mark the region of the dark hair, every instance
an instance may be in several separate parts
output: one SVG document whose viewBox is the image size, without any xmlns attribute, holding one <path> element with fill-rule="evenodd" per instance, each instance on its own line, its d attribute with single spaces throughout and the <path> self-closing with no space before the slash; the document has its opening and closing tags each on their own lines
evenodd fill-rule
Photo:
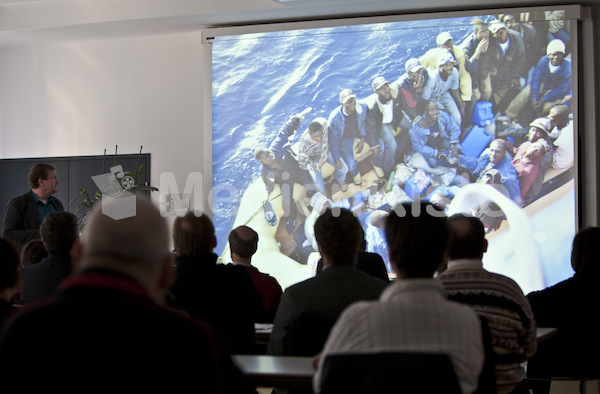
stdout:
<svg viewBox="0 0 600 394">
<path fill-rule="evenodd" d="M 321 131 L 323 130 L 323 126 L 322 125 L 318 120 L 314 120 L 309 124 L 308 129 L 310 134 L 313 134 L 319 131 Z"/>
<path fill-rule="evenodd" d="M 258 243 L 258 234 L 253 230 L 249 227 L 245 226 L 239 226 L 244 227 L 251 236 L 250 238 L 244 238 L 239 236 L 237 228 L 230 232 L 228 239 L 230 246 L 232 252 L 243 258 L 249 258 L 256 252 Z"/>
<path fill-rule="evenodd" d="M 432 204 L 421 202 L 405 203 L 398 206 L 390 213 L 386 219 L 385 231 L 391 260 L 397 271 L 396 273 L 407 278 L 428 278 L 432 277 L 437 268 L 444 262 L 445 255 L 450 237 L 450 230 L 446 218 L 442 212 Z"/>
<path fill-rule="evenodd" d="M 578 232 L 575 236 L 573 241 L 571 257 L 571 265 L 576 273 L 588 273 L 592 272 L 599 273 L 599 267 L 598 260 L 600 253 L 600 228 L 596 227 L 589 227 Z"/>
<path fill-rule="evenodd" d="M 19 276 L 19 254 L 14 244 L 5 238 L 0 238 L 0 291 L 13 286 L 17 283 Z"/>
<path fill-rule="evenodd" d="M 42 240 L 40 239 L 35 239 L 27 242 L 22 248 L 20 258 L 21 266 L 25 267 L 29 265 L 37 263 L 48 255 L 48 252 Z"/>
<path fill-rule="evenodd" d="M 184 256 L 197 256 L 203 253 L 211 253 L 214 247 L 215 231 L 211 218 L 204 214 L 198 215 L 190 211 L 182 217 L 177 217 L 174 222 L 173 227 L 173 236 L 174 244 L 179 255 Z"/>
<path fill-rule="evenodd" d="M 455 214 L 448 219 L 452 233 L 452 238 L 448 247 L 448 256 L 451 260 L 455 259 L 468 258 L 466 259 L 480 258 L 486 247 L 485 230 L 482 221 L 475 217 L 462 214 Z M 457 226 L 458 222 L 464 223 L 466 226 Z"/>
<path fill-rule="evenodd" d="M 55 254 L 62 254 L 69 253 L 74 243 L 78 236 L 77 218 L 73 213 L 65 211 L 58 212 L 53 212 L 45 216 L 40 227 L 40 236 L 48 252 Z"/>
<path fill-rule="evenodd" d="M 47 163 L 37 163 L 31 167 L 28 177 L 28 184 L 31 189 L 35 189 L 39 187 L 39 182 L 37 181 L 41 178 L 47 181 L 48 172 L 52 170 L 56 170 L 56 168 L 53 164 Z"/>
<path fill-rule="evenodd" d="M 358 252 L 363 239 L 360 222 L 349 209 L 333 209 L 328 208 L 317 219 L 314 226 L 315 237 L 322 254 L 327 257 L 329 264 L 339 265 L 352 264 L 356 262 Z"/>
</svg>

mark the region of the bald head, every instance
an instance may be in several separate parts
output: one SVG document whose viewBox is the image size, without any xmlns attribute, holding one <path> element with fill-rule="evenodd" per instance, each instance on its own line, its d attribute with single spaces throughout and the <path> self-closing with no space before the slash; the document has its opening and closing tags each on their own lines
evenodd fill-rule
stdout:
<svg viewBox="0 0 600 394">
<path fill-rule="evenodd" d="M 568 107 L 564 105 L 556 105 L 551 108 L 549 112 L 548 118 L 552 126 L 552 127 L 556 126 L 560 129 L 564 128 L 569 122 L 569 116 L 570 112 Z"/>
<path fill-rule="evenodd" d="M 96 204 L 88 223 L 85 228 L 83 236 L 85 244 L 84 255 L 81 268 L 107 268 L 127 275 L 135 279 L 144 286 L 153 286 L 160 275 L 166 260 L 170 258 L 169 249 L 169 237 L 167 225 L 157 208 L 148 200 L 137 198 L 136 203 L 136 215 L 131 217 L 117 220 L 103 214 L 102 210 L 116 209 L 121 201 L 103 199 L 101 204 Z"/>
<path fill-rule="evenodd" d="M 252 255 L 256 252 L 258 243 L 258 234 L 251 228 L 243 225 L 238 227 L 231 231 L 228 239 L 230 246 L 232 259 L 237 262 L 250 262 Z"/>
<path fill-rule="evenodd" d="M 448 249 L 448 256 L 451 260 L 462 259 L 481 259 L 487 248 L 487 241 L 485 237 L 485 230 L 482 221 L 475 217 L 461 214 L 457 214 L 449 217 L 449 223 L 452 230 L 452 237 Z"/>
</svg>

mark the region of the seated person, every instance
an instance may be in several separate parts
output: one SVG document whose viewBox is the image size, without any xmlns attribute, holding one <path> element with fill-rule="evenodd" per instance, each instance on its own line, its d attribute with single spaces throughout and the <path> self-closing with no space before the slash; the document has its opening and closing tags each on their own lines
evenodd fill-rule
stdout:
<svg viewBox="0 0 600 394">
<path fill-rule="evenodd" d="M 553 327 L 558 329 L 557 334 L 541 342 L 538 347 L 538 351 L 528 362 L 528 379 L 537 378 L 541 379 L 560 376 L 577 377 L 599 377 L 600 365 L 598 355 L 600 351 L 600 338 L 597 332 L 597 318 L 592 306 L 600 304 L 600 288 L 598 284 L 600 277 L 600 266 L 598 258 L 600 254 L 600 228 L 590 227 L 578 232 L 574 238 L 571 256 L 571 264 L 575 272 L 572 277 L 546 289 L 530 293 L 527 296 L 534 314 L 538 327 Z M 548 393 L 550 383 L 534 386 L 534 393 Z"/>
<path fill-rule="evenodd" d="M 429 78 L 423 90 L 422 97 L 427 100 L 434 100 L 440 109 L 445 109 L 456 121 L 459 126 L 462 122 L 463 104 L 460 93 L 460 81 L 459 72 L 455 67 L 455 57 L 446 49 L 444 54 L 438 57 L 437 68 L 428 70 Z"/>
<path fill-rule="evenodd" d="M 541 161 L 543 156 L 552 149 L 549 144 L 545 139 L 539 139 L 534 142 L 526 141 L 518 148 L 512 163 L 519 175 L 519 182 L 521 193 L 522 205 L 526 205 L 534 200 L 541 188 L 545 171 L 541 167 Z"/>
<path fill-rule="evenodd" d="M 256 346 L 254 331 L 254 317 L 256 302 L 256 290 L 251 277 L 245 268 L 231 264 L 217 264 L 217 256 L 213 251 L 217 241 L 213 224 L 207 215 L 190 211 L 184 216 L 174 218 L 172 236 L 176 254 L 175 261 L 178 273 L 177 277 L 170 289 L 168 300 L 170 306 L 202 319 L 208 323 L 229 347 L 230 352 L 240 354 L 255 354 Z"/>
<path fill-rule="evenodd" d="M 421 153 L 430 167 L 435 167 L 440 166 L 450 167 L 455 165 L 449 162 L 448 158 L 452 157 L 451 152 L 451 148 L 453 144 L 458 144 L 460 135 L 460 128 L 458 123 L 449 114 L 444 111 L 440 111 L 434 100 L 428 100 L 425 105 L 425 110 L 424 114 L 416 119 L 410 131 L 410 135 L 413 148 L 413 152 L 417 152 Z"/>
<path fill-rule="evenodd" d="M 521 289 L 515 281 L 508 277 L 487 271 L 482 261 L 488 246 L 483 223 L 475 217 L 458 214 L 450 217 L 449 221 L 454 233 L 448 249 L 448 262 L 446 271 L 437 276 L 451 300 L 467 304 L 480 316 L 486 318 L 491 331 L 492 349 L 495 359 L 497 393 L 517 393 L 514 389 L 518 386 L 525 389 L 525 370 L 521 364 L 536 352 L 536 326 L 530 306 Z"/>
<path fill-rule="evenodd" d="M 71 275 L 73 267 L 77 264 L 78 260 L 81 256 L 82 249 L 76 217 L 72 212 L 60 211 L 46 215 L 40 227 L 40 234 L 49 255 L 36 264 L 31 264 L 21 271 L 22 287 L 20 296 L 22 305 L 40 301 L 44 298 L 53 294 L 57 289 L 61 281 Z"/>
<path fill-rule="evenodd" d="M 342 161 L 342 168 L 336 168 L 331 151 L 329 150 L 328 135 L 329 124 L 325 118 L 319 117 L 311 122 L 306 130 L 301 136 L 296 146 L 298 151 L 298 161 L 300 168 L 309 172 L 313 180 L 316 191 L 326 195 L 325 184 L 321 171 L 324 164 L 329 162 L 334 168 L 334 178 L 343 193 L 349 188 L 345 181 L 346 175 L 348 171 L 346 164 Z"/>
<path fill-rule="evenodd" d="M 448 300 L 441 283 L 433 279 L 433 275 L 445 259 L 450 233 L 446 217 L 432 205 L 420 202 L 419 214 L 413 214 L 411 202 L 396 207 L 386 219 L 386 236 L 390 250 L 390 258 L 398 279 L 385 289 L 378 300 L 357 302 L 345 309 L 334 326 L 318 359 L 318 368 L 313 380 L 314 391 L 319 393 L 324 360 L 331 354 L 394 352 L 417 352 L 449 355 L 463 393 L 473 393 L 477 388 L 484 361 L 482 330 L 480 320 L 470 307 Z"/>
<path fill-rule="evenodd" d="M 13 317 L 4 328 L 0 340 L 0 368 L 6 381 L 4 385 L 17 387 L 24 392 L 54 391 L 67 392 L 159 392 L 248 393 L 245 378 L 215 334 L 204 322 L 164 306 L 164 297 L 176 273 L 169 247 L 169 229 L 158 208 L 145 198 L 137 198 L 134 215 L 117 221 L 102 213 L 103 209 L 112 210 L 119 209 L 117 199 L 96 204 L 84 230 L 85 244 L 84 254 L 77 271 L 62 284 L 57 295 L 43 305 L 24 309 Z"/>
<path fill-rule="evenodd" d="M 18 291 L 19 285 L 19 254 L 14 244 L 10 241 L 4 238 L 0 238 L 0 329 L 13 311 L 14 298 Z"/>
<path fill-rule="evenodd" d="M 40 239 L 35 239 L 27 242 L 23 247 L 21 251 L 20 258 L 21 267 L 24 268 L 29 265 L 38 263 L 44 258 L 48 256 L 48 252 L 42 240 Z"/>
<path fill-rule="evenodd" d="M 550 42 L 547 47 L 547 54 L 541 58 L 534 68 L 530 78 L 529 84 L 524 87 L 511 102 L 504 114 L 512 118 L 517 118 L 521 110 L 531 99 L 533 107 L 539 116 L 543 116 L 547 115 L 552 107 L 559 104 L 563 104 L 571 99 L 572 68 L 571 61 L 565 58 L 565 46 L 563 42 L 557 39 Z"/>
<path fill-rule="evenodd" d="M 323 271 L 318 275 L 289 287 L 285 290 L 275 317 L 267 351 L 268 355 L 313 356 L 320 352 L 331 327 L 342 311 L 353 302 L 360 300 L 376 300 L 388 283 L 356 269 L 356 261 L 362 238 L 360 223 L 350 210 L 342 209 L 328 209 L 318 217 L 315 226 L 315 234 L 319 250 L 324 262 Z"/>
<path fill-rule="evenodd" d="M 517 171 L 512 164 L 512 157 L 506 150 L 506 141 L 502 139 L 495 139 L 490 144 L 477 159 L 459 153 L 458 149 L 453 149 L 453 154 L 459 158 L 459 164 L 466 172 L 462 174 L 457 174 L 454 180 L 455 184 L 461 187 L 473 181 L 476 181 L 490 169 L 494 169 L 498 170 L 502 178 L 502 186 L 507 189 L 511 200 L 518 204 L 521 204 L 521 195 Z"/>
<path fill-rule="evenodd" d="M 259 236 L 252 228 L 245 226 L 239 226 L 230 232 L 228 239 L 230 247 L 230 251 L 232 262 L 245 268 L 251 276 L 256 289 L 259 303 L 257 306 L 255 317 L 255 322 L 264 323 L 272 323 L 282 294 L 282 289 L 277 280 L 268 274 L 260 272 L 257 268 L 252 265 L 252 257 L 255 253 L 258 247 Z"/>
</svg>

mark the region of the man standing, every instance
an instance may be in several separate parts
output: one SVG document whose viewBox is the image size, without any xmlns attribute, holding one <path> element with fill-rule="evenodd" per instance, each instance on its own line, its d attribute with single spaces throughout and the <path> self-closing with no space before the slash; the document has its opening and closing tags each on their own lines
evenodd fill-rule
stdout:
<svg viewBox="0 0 600 394">
<path fill-rule="evenodd" d="M 416 119 L 410 131 L 413 152 L 418 152 L 423 156 L 429 166 L 433 168 L 439 165 L 447 167 L 454 166 L 448 162 L 448 158 L 452 157 L 451 152 L 452 145 L 459 144 L 460 128 L 456 120 L 444 111 L 440 111 L 436 103 L 432 100 L 426 102 L 424 115 Z"/>
<path fill-rule="evenodd" d="M 390 250 L 390 258 L 398 279 L 384 290 L 378 300 L 358 302 L 347 308 L 338 319 L 329 336 L 319 359 L 319 365 L 313 381 L 315 392 L 319 392 L 324 361 L 329 354 L 363 354 L 383 352 L 395 352 L 447 354 L 452 362 L 462 393 L 473 393 L 478 386 L 479 376 L 483 366 L 484 354 L 481 324 L 480 320 L 468 306 L 449 301 L 440 283 L 432 277 L 445 258 L 450 232 L 445 216 L 432 205 L 422 202 L 414 207 L 409 203 L 398 206 L 389 215 L 386 221 L 386 236 Z"/>
<path fill-rule="evenodd" d="M 38 301 L 54 293 L 63 279 L 71 275 L 73 269 L 81 257 L 81 244 L 79 236 L 76 216 L 72 212 L 51 212 L 44 219 L 40 227 L 41 238 L 49 255 L 36 264 L 32 264 L 23 269 L 21 275 L 22 282 L 21 303 L 26 304 Z"/>
<path fill-rule="evenodd" d="M 164 218 L 150 200 L 136 199 L 136 216 L 115 220 L 95 209 L 86 226 L 84 242 L 84 254 L 79 271 L 61 285 L 60 293 L 48 303 L 19 313 L 4 329 L 0 338 L 0 368 L 10 380 L 4 383 L 5 387 L 17 385 L 26 392 L 36 392 L 42 390 L 71 392 L 90 391 L 110 391 L 118 387 L 125 391 L 191 391 L 209 393 L 246 393 L 245 379 L 213 332 L 205 323 L 163 306 L 163 298 L 175 274 L 169 246 L 169 232 Z M 103 208 L 115 209 L 116 201 L 102 202 Z"/>
<path fill-rule="evenodd" d="M 4 220 L 3 231 L 3 237 L 14 242 L 18 248 L 20 250 L 27 241 L 40 238 L 39 229 L 40 225 L 47 214 L 58 211 L 64 211 L 63 204 L 56 198 L 51 195 L 57 192 L 58 179 L 55 166 L 48 163 L 38 163 L 31 167 L 28 178 L 30 191 L 18 197 L 11 199 L 7 206 Z"/>
<path fill-rule="evenodd" d="M 282 288 L 274 277 L 260 271 L 251 264 L 252 257 L 257 250 L 259 237 L 254 230 L 247 226 L 240 226 L 231 231 L 228 238 L 232 262 L 245 268 L 249 273 L 253 280 L 257 295 L 260 299 L 260 307 L 255 316 L 255 321 L 261 323 L 272 323 L 279 304 L 282 293 Z"/>
<path fill-rule="evenodd" d="M 521 79 L 527 76 L 525 47 L 521 36 L 516 32 L 508 29 L 505 24 L 499 21 L 495 21 L 491 23 L 489 28 L 495 39 L 490 42 L 489 51 L 489 73 L 491 77 L 493 96 L 493 101 L 500 107 L 500 111 L 504 111 L 509 102 L 504 104 L 503 99 L 508 93 L 511 100 L 516 96 L 521 86 Z M 511 97 L 509 90 L 515 93 Z"/>
<path fill-rule="evenodd" d="M 410 148 L 410 143 L 407 130 L 401 130 L 396 138 L 396 131 L 400 124 L 403 118 L 402 105 L 402 97 L 398 89 L 389 86 L 388 82 L 384 77 L 378 76 L 372 82 L 372 87 L 375 92 L 366 99 L 368 108 L 366 128 L 368 141 L 373 151 L 374 156 L 372 162 L 376 175 L 381 178 L 390 174 L 394 168 L 396 163 L 396 152 L 399 148 L 399 157 L 402 162 L 404 159 L 404 154 L 409 152 Z"/>
<path fill-rule="evenodd" d="M 308 171 L 301 169 L 293 152 L 289 141 L 299 127 L 301 122 L 312 108 L 307 108 L 300 113 L 291 116 L 281 128 L 268 148 L 260 147 L 254 151 L 255 158 L 262 164 L 261 175 L 266 187 L 267 201 L 276 184 L 280 185 L 282 200 L 283 216 L 287 218 L 288 232 L 292 233 L 297 214 L 297 210 L 293 200 L 293 191 L 295 183 L 303 186 L 311 184 L 312 180 Z"/>
<path fill-rule="evenodd" d="M 490 42 L 490 33 L 488 24 L 479 18 L 475 18 L 471 23 L 475 29 L 460 46 L 464 50 L 466 57 L 466 69 L 471 75 L 473 86 L 473 92 L 476 98 L 482 101 L 489 101 L 492 92 L 489 71 L 485 65 L 489 56 L 488 50 Z"/>
<path fill-rule="evenodd" d="M 356 268 L 357 257 L 363 236 L 359 221 L 350 210 L 342 209 L 337 213 L 328 208 L 315 222 L 315 234 L 319 250 L 324 262 L 323 271 L 316 276 L 287 288 L 283 295 L 275 318 L 267 352 L 274 355 L 313 356 L 320 352 L 330 330 L 339 315 L 347 306 L 356 301 L 368 299 L 372 300 L 377 299 L 387 283 Z"/>
<path fill-rule="evenodd" d="M 460 93 L 460 79 L 458 70 L 455 67 L 455 58 L 449 51 L 445 50 L 438 58 L 437 68 L 428 70 L 429 75 L 429 79 L 424 88 L 422 96 L 424 99 L 433 100 L 438 104 L 438 108 L 446 110 L 456 121 L 460 125 L 462 121 L 463 105 Z"/>
<path fill-rule="evenodd" d="M 517 386 L 525 386 L 525 371 L 522 364 L 534 354 L 537 348 L 535 319 L 527 299 L 516 282 L 508 277 L 486 271 L 483 267 L 482 259 L 488 245 L 483 224 L 478 218 L 458 214 L 450 218 L 449 222 L 453 230 L 453 236 L 448 249 L 448 262 L 446 271 L 437 276 L 448 294 L 449 299 L 469 305 L 479 316 L 485 317 L 490 328 L 495 365 L 497 392 L 501 394 L 515 392 L 527 392 L 525 387 L 520 391 L 514 391 Z"/>
<path fill-rule="evenodd" d="M 334 178 L 343 193 L 349 188 L 345 181 L 348 170 L 346 163 L 342 162 L 342 168 L 337 168 L 333 159 L 333 155 L 329 149 L 329 125 L 326 119 L 322 117 L 318 117 L 309 124 L 307 129 L 300 137 L 296 145 L 298 153 L 298 161 L 300 168 L 309 172 L 313 180 L 316 191 L 321 193 L 327 195 L 321 169 L 325 163 L 331 164 L 334 168 Z"/>
<path fill-rule="evenodd" d="M 335 169 L 343 169 L 345 164 L 353 178 L 354 184 L 359 185 L 362 183 L 361 176 L 355 158 L 354 153 L 362 153 L 366 137 L 366 128 L 367 108 L 366 104 L 357 102 L 355 93 L 351 89 L 347 88 L 341 91 L 339 95 L 339 100 L 341 105 L 332 111 L 329 116 L 328 121 L 330 127 L 329 132 L 330 149 L 333 157 Z M 355 148 L 354 140 L 358 140 Z"/>
</svg>

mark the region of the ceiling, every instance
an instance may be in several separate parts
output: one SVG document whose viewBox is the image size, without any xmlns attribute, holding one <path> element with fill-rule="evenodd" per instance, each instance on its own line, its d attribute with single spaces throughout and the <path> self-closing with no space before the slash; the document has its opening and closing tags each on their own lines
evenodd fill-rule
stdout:
<svg viewBox="0 0 600 394">
<path fill-rule="evenodd" d="M 213 0 L 0 0 L 0 46 L 13 46 L 37 43 L 132 36 L 136 35 L 167 34 L 198 30 L 211 27 L 290 21 L 323 19 L 328 18 L 392 14 L 481 8 L 482 0 L 421 0 L 417 1 L 401 0 Z M 540 1 L 522 0 L 495 0 L 485 3 L 486 8 L 532 5 L 539 5 Z M 586 1 L 560 1 L 546 0 L 542 4 L 586 3 Z M 598 0 L 589 0 L 588 3 L 597 3 Z"/>
</svg>

